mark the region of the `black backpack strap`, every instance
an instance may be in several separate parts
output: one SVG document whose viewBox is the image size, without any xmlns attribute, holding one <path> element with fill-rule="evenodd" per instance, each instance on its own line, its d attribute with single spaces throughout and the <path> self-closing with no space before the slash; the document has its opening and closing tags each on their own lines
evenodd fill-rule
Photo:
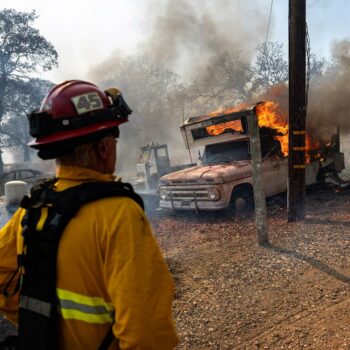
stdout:
<svg viewBox="0 0 350 350">
<path fill-rule="evenodd" d="M 56 282 L 57 256 L 59 241 L 66 226 L 82 205 L 103 198 L 121 196 L 131 198 L 143 209 L 143 201 L 133 190 L 131 185 L 120 182 L 103 182 L 85 183 L 60 192 L 54 192 L 54 180 L 39 183 L 32 192 L 31 197 L 26 197 L 21 201 L 21 206 L 26 209 L 26 213 L 22 221 L 24 242 L 27 252 L 18 259 L 26 272 L 22 275 L 19 310 L 19 343 L 21 350 L 52 350 L 56 349 L 57 311 Z M 106 337 L 105 344 L 113 340 L 113 333 Z"/>
<path fill-rule="evenodd" d="M 44 179 L 38 181 L 31 189 L 31 197 L 26 196 L 21 200 L 20 206 L 27 209 L 32 206 L 39 206 L 43 204 L 41 197 L 45 188 L 52 188 L 57 180 L 56 178 Z M 17 258 L 18 263 L 17 268 L 10 277 L 6 283 L 4 287 L 4 296 L 11 297 L 18 293 L 20 289 L 20 276 L 21 272 L 20 270 L 23 265 L 21 261 L 22 257 L 21 255 L 18 255 Z M 16 277 L 18 278 L 15 286 L 13 288 L 12 284 Z M 12 290 L 9 289 L 12 287 Z"/>
<path fill-rule="evenodd" d="M 0 350 L 19 350 L 19 345 L 18 336 L 16 335 L 11 335 L 0 341 Z"/>
<path fill-rule="evenodd" d="M 30 191 L 30 196 L 24 196 L 21 202 L 20 203 L 20 207 L 25 208 L 23 209 L 36 208 L 42 206 L 45 202 L 45 196 L 47 192 L 46 192 L 49 188 L 49 190 L 53 189 L 54 186 L 57 181 L 57 178 L 53 178 L 49 179 L 44 179 L 40 180 L 33 185 Z"/>
<path fill-rule="evenodd" d="M 76 186 L 70 188 L 64 191 L 56 192 L 53 189 L 57 178 L 52 179 L 46 179 L 39 182 L 32 188 L 30 197 L 26 196 L 21 201 L 20 206 L 25 209 L 41 207 L 44 203 L 50 203 L 63 210 L 69 205 L 70 209 L 65 210 L 70 213 L 72 209 L 76 212 L 73 208 L 79 209 L 83 204 L 99 199 L 107 197 L 114 197 L 119 196 L 131 198 L 144 210 L 144 204 L 142 199 L 138 194 L 134 192 L 133 188 L 130 183 L 116 182 L 89 182 Z"/>
<path fill-rule="evenodd" d="M 108 350 L 112 343 L 115 338 L 113 332 L 113 324 L 112 324 L 109 329 L 106 335 L 102 341 L 98 349 L 99 350 Z M 119 344 L 119 340 L 117 343 L 117 350 L 119 350 L 120 349 Z"/>
<path fill-rule="evenodd" d="M 73 217 L 79 208 L 86 203 L 103 198 L 112 197 L 127 197 L 133 200 L 144 210 L 144 206 L 142 198 L 137 194 L 134 191 L 131 185 L 127 183 L 117 182 L 89 182 L 73 187 L 61 192 L 57 192 L 51 191 L 47 196 L 49 202 L 55 207 L 60 209 L 57 211 L 68 216 Z"/>
</svg>

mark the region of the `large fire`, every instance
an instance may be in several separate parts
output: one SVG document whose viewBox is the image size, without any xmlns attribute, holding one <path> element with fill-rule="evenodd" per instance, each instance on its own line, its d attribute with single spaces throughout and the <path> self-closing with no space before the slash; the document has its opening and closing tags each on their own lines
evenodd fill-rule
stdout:
<svg viewBox="0 0 350 350">
<path fill-rule="evenodd" d="M 281 151 L 284 156 L 288 156 L 288 123 L 287 118 L 280 110 L 278 104 L 272 101 L 268 101 L 257 104 L 256 111 L 258 118 L 258 123 L 259 127 L 266 127 L 275 130 L 277 134 L 275 137 L 281 144 Z M 207 127 L 207 130 L 210 135 L 218 135 L 224 132 L 228 129 L 239 132 L 242 131 L 242 126 L 240 120 L 236 120 L 222 124 Z M 209 114 L 211 116 L 215 116 L 223 114 L 228 114 L 245 109 L 247 106 L 242 103 L 241 105 L 226 109 L 220 109 Z M 319 146 L 317 142 L 312 142 L 310 137 L 306 134 L 306 152 L 316 148 Z M 309 159 L 308 155 L 306 159 Z"/>
<path fill-rule="evenodd" d="M 279 135 L 274 137 L 280 142 L 281 146 L 281 150 L 284 156 L 288 156 L 288 125 L 287 118 L 279 111 L 278 104 L 272 101 L 269 101 L 258 104 L 256 108 L 256 112 L 258 117 L 258 123 L 259 127 L 267 127 L 275 130 Z"/>
</svg>

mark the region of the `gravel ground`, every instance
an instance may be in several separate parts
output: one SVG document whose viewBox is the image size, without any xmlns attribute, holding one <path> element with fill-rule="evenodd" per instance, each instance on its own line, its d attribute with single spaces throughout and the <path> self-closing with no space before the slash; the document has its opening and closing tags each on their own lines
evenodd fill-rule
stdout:
<svg viewBox="0 0 350 350">
<path fill-rule="evenodd" d="M 284 197 L 275 197 L 268 206 L 269 246 L 261 247 L 256 245 L 254 215 L 236 219 L 229 218 L 225 213 L 190 215 L 175 215 L 159 212 L 153 215 L 152 221 L 157 239 L 164 253 L 176 283 L 176 294 L 174 309 L 178 332 L 181 340 L 178 349 L 329 349 L 350 349 L 350 332 L 348 324 L 350 317 L 350 258 L 348 252 L 350 245 L 350 192 L 337 193 L 331 188 L 307 194 L 306 217 L 304 222 L 288 223 Z M 0 336 L 10 331 L 4 321 L 0 321 Z"/>
<path fill-rule="evenodd" d="M 17 332 L 16 328 L 10 323 L 1 316 L 0 317 L 0 341 L 4 339 L 5 337 L 16 334 Z"/>
<path fill-rule="evenodd" d="M 176 282 L 176 298 L 174 308 L 178 331 L 181 341 L 177 349 L 350 349 L 350 332 L 348 324 L 350 317 L 350 258 L 348 252 L 350 245 L 350 193 L 337 193 L 331 188 L 308 194 L 306 204 L 306 221 L 287 224 L 287 215 L 283 197 L 276 197 L 268 207 L 269 246 L 259 248 L 256 243 L 254 216 L 233 220 L 221 213 L 167 217 L 162 214 L 152 220 L 157 238 L 164 252 Z"/>
</svg>

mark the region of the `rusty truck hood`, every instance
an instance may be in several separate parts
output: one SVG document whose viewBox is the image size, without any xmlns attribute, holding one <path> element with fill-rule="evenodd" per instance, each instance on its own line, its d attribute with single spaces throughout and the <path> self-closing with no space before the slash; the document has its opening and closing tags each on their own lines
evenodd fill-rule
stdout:
<svg viewBox="0 0 350 350">
<path fill-rule="evenodd" d="M 189 168 L 172 173 L 164 176 L 160 179 L 162 184 L 166 185 L 189 184 L 204 184 L 223 183 L 248 177 L 252 175 L 252 167 L 250 161 L 246 160 L 247 161 L 240 161 L 227 163 L 208 165 L 201 165 Z"/>
</svg>

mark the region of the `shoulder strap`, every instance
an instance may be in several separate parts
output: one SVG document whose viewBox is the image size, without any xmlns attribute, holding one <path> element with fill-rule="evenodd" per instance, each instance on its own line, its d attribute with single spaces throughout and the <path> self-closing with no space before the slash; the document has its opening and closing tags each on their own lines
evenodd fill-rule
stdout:
<svg viewBox="0 0 350 350">
<path fill-rule="evenodd" d="M 86 183 L 73 187 L 61 192 L 54 192 L 54 181 L 46 181 L 34 187 L 30 197 L 26 197 L 21 201 L 21 206 L 26 209 L 26 214 L 22 221 L 24 242 L 26 249 L 26 253 L 19 260 L 25 271 L 21 279 L 19 319 L 19 336 L 20 348 L 24 350 L 43 350 L 55 348 L 57 306 L 56 293 L 56 285 L 57 253 L 60 238 L 66 226 L 82 205 L 102 198 L 120 196 L 131 198 L 143 209 L 143 201 L 133 190 L 131 185 L 120 182 L 102 182 Z M 104 344 L 108 344 L 113 337 L 107 335 Z"/>
<path fill-rule="evenodd" d="M 47 195 L 47 199 L 61 214 L 66 213 L 71 213 L 75 214 L 76 212 L 83 204 L 103 198 L 119 196 L 131 198 L 133 200 L 144 210 L 144 205 L 140 196 L 135 193 L 131 185 L 127 183 L 117 182 L 89 182 L 68 189 L 61 192 L 50 191 Z"/>
<path fill-rule="evenodd" d="M 109 329 L 107 333 L 101 343 L 98 349 L 96 350 L 108 350 L 112 343 L 115 338 L 113 332 L 113 324 L 112 324 Z M 117 340 L 117 350 L 119 350 L 120 349 L 119 344 L 118 338 Z"/>
<path fill-rule="evenodd" d="M 54 206 L 58 212 L 75 212 L 84 204 L 102 198 L 120 196 L 127 197 L 133 199 L 144 211 L 144 206 L 142 198 L 138 194 L 134 192 L 133 188 L 129 183 L 117 182 L 89 182 L 76 186 L 70 188 L 64 191 L 56 192 L 53 189 L 54 184 L 58 179 L 54 179 L 52 180 L 46 180 L 37 184 L 37 185 L 32 188 L 31 197 L 25 196 L 21 203 L 21 207 L 27 209 L 40 207 L 48 203 Z"/>
</svg>

